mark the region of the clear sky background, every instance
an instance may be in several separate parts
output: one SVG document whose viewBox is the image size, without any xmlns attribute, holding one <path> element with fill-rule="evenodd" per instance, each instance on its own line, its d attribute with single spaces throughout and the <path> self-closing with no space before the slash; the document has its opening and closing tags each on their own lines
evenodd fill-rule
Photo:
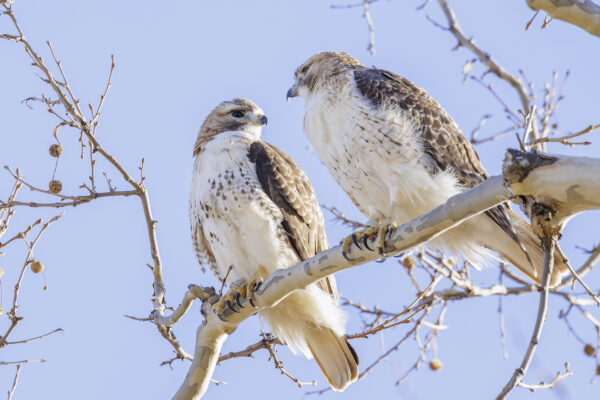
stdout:
<svg viewBox="0 0 600 400">
<path fill-rule="evenodd" d="M 192 146 L 203 119 L 219 101 L 236 97 L 249 97 L 263 108 L 270 119 L 262 137 L 287 151 L 310 176 L 322 204 L 338 207 L 353 219 L 364 220 L 311 151 L 302 130 L 303 101 L 296 99 L 289 104 L 284 100 L 296 67 L 311 55 L 324 50 L 344 50 L 366 63 L 402 74 L 430 92 L 469 134 L 484 113 L 494 115 L 480 135 L 492 134 L 509 126 L 501 106 L 483 87 L 469 80 L 463 84 L 462 65 L 474 56 L 466 50 L 451 51 L 457 40 L 427 21 L 426 15 L 445 23 L 436 1 L 417 12 L 418 1 L 380 1 L 371 5 L 376 34 L 376 56 L 367 53 L 368 32 L 361 8 L 336 10 L 329 7 L 346 1 L 214 1 L 210 2 L 72 1 L 17 0 L 13 8 L 30 42 L 49 63 L 45 41 L 50 39 L 82 104 L 97 104 L 108 74 L 111 53 L 115 55 L 117 67 L 97 133 L 99 141 L 134 174 L 143 156 L 146 160 L 145 173 L 158 232 L 169 304 L 177 306 L 188 284 L 218 285 L 211 273 L 203 274 L 192 253 L 188 217 L 188 192 L 192 167 Z M 190 362 L 174 362 L 171 368 L 158 365 L 174 354 L 152 325 L 126 319 L 123 315 L 147 316 L 151 310 L 152 278 L 145 264 L 151 262 L 141 207 L 137 198 L 113 198 L 64 210 L 68 213 L 46 233 L 34 254 L 47 265 L 44 276 L 27 273 L 22 289 L 20 314 L 25 317 L 11 338 L 18 341 L 59 327 L 65 331 L 33 343 L 8 346 L 0 351 L 0 360 L 47 359 L 46 363 L 24 365 L 14 399 L 123 399 L 127 398 L 166 399 L 174 393 L 186 374 Z M 466 300 L 450 305 L 436 351 L 445 367 L 436 373 L 424 366 L 398 387 L 393 384 L 418 358 L 416 342 L 409 340 L 371 373 L 342 393 L 325 392 L 321 399 L 428 399 L 451 398 L 486 399 L 495 397 L 520 362 L 535 320 L 538 298 L 536 294 L 504 299 L 509 360 L 502 358 L 496 298 Z M 567 133 L 600 121 L 599 39 L 558 20 L 542 30 L 540 15 L 528 32 L 523 28 L 533 14 L 522 1 L 450 1 L 465 32 L 511 72 L 525 71 L 538 93 L 556 70 L 561 76 L 570 69 L 564 100 L 556 113 L 560 132 Z M 20 168 L 27 181 L 44 188 L 51 178 L 55 160 L 47 154 L 56 120 L 37 103 L 31 111 L 20 100 L 49 93 L 20 45 L 2 40 L 0 44 L 0 124 L 2 165 Z M 533 393 L 516 388 L 512 399 L 598 399 L 599 383 L 591 384 L 596 361 L 583 355 L 583 346 L 556 316 L 566 303 L 552 297 L 548 321 L 526 382 L 549 380 L 568 360 L 574 373 L 551 391 Z M 214 378 L 228 383 L 210 387 L 205 398 L 296 399 L 311 397 L 275 369 L 263 349 L 252 358 L 230 360 L 217 367 Z M 399 311 L 416 296 L 404 269 L 393 259 L 383 264 L 368 264 L 336 275 L 342 293 L 355 301 Z M 64 149 L 57 172 L 67 194 L 83 193 L 78 187 L 89 176 L 89 162 L 79 160 L 78 132 L 64 128 L 59 133 Z M 598 242 L 599 213 L 588 213 L 571 221 L 560 243 L 576 267 L 586 258 L 576 245 L 589 249 Z M 404 325 L 369 339 L 352 341 L 365 368 L 408 330 Z M 26 251 L 21 243 L 13 243 L 0 260 L 6 274 L 2 281 L 3 309 L 10 308 L 12 288 Z M 317 379 L 319 389 L 326 385 L 315 363 L 293 355 L 284 347 L 278 353 L 287 370 L 303 381 Z M 506 147 L 517 145 L 513 134 L 477 148 L 488 171 L 498 174 Z M 255 317 L 243 323 L 224 345 L 224 352 L 239 350 L 259 339 L 260 322 Z M 196 305 L 175 330 L 186 350 L 192 352 L 196 328 L 202 319 Z M 60 211 L 18 209 L 11 230 L 21 229 L 40 216 L 48 218 Z M 512 109 L 521 107 L 515 93 L 505 82 L 489 80 Z M 593 146 L 573 148 L 550 146 L 549 151 L 598 157 L 599 140 Z M 585 343 L 597 340 L 595 329 L 574 315 L 572 323 Z M 325 211 L 328 235 L 334 244 L 350 230 L 333 222 Z M 493 284 L 499 271 L 494 267 L 473 274 L 475 283 Z M 8 391 L 12 382 L 14 367 L 0 366 L 0 391 Z M 96 172 L 106 171 L 119 189 L 128 188 L 115 171 L 100 161 Z M 13 180 L 3 171 L 0 175 L 2 198 L 7 196 Z M 594 289 L 600 287 L 600 274 L 594 270 L 586 279 Z M 362 326 L 359 317 L 352 313 L 348 331 L 355 332 Z M 0 32 L 13 32 L 7 17 L 0 16 Z M 23 188 L 20 200 L 44 200 Z M 0 333 L 9 324 L 6 314 L 0 316 Z M 102 179 L 98 179 L 99 190 L 107 189 Z M 478 62 L 472 73 L 483 72 Z"/>
</svg>

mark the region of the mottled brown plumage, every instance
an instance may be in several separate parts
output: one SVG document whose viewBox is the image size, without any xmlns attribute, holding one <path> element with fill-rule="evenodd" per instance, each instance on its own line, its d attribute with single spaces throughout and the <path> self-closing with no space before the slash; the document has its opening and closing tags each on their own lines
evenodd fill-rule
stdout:
<svg viewBox="0 0 600 400">
<path fill-rule="evenodd" d="M 201 129 L 194 148 L 196 157 L 190 199 L 190 213 L 193 241 L 200 262 L 206 262 L 220 279 L 224 279 L 230 269 L 228 283 L 239 280 L 248 281 L 261 271 L 271 274 L 278 269 L 288 268 L 329 247 L 324 227 L 324 221 L 316 196 L 308 178 L 292 159 L 276 147 L 260 140 L 261 131 L 267 120 L 261 109 L 249 100 L 237 99 L 221 104 L 208 116 Z M 358 372 L 356 355 L 344 338 L 345 316 L 338 304 L 339 297 L 333 275 L 290 295 L 273 307 L 258 312 L 277 336 L 287 343 L 294 352 L 300 351 L 310 358 L 314 356 L 333 389 L 342 390 L 357 378 Z"/>
<path fill-rule="evenodd" d="M 408 222 L 443 203 L 452 196 L 485 180 L 488 176 L 474 148 L 451 117 L 427 92 L 405 78 L 388 71 L 367 67 L 347 54 L 334 52 L 325 52 L 314 55 L 296 70 L 294 84 L 288 92 L 288 98 L 299 95 L 305 99 L 304 128 L 316 151 L 330 172 L 362 212 L 379 226 Z M 485 248 L 496 251 L 533 279 L 539 282 L 543 262 L 540 241 L 525 222 L 512 212 L 507 204 L 492 209 L 467 221 L 430 242 L 435 247 L 461 254 L 476 265 L 490 257 Z M 557 251 L 557 261 L 551 281 L 553 286 L 568 270 L 561 252 Z"/>
<path fill-rule="evenodd" d="M 377 69 L 368 69 L 364 67 L 359 67 L 353 72 L 356 84 L 361 93 L 377 107 L 397 107 L 404 113 L 408 114 L 421 138 L 425 158 L 424 165 L 430 168 L 432 175 L 441 171 L 451 171 L 466 188 L 470 188 L 483 181 L 489 177 L 482 164 L 479 157 L 471 143 L 464 137 L 458 126 L 451 117 L 428 93 L 405 78 L 388 71 Z M 502 205 L 486 211 L 486 214 L 521 246 L 522 246 L 515 230 L 510 221 L 506 207 Z"/>
</svg>

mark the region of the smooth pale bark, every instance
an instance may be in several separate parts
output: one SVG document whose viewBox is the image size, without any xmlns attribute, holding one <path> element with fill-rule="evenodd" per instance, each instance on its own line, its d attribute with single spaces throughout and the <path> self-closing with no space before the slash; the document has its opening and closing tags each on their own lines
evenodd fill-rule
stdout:
<svg viewBox="0 0 600 400">
<path fill-rule="evenodd" d="M 494 176 L 477 186 L 453 197 L 432 211 L 395 229 L 387 241 L 386 254 L 393 255 L 424 243 L 466 220 L 516 196 L 524 196 L 543 202 L 565 221 L 573 214 L 584 210 L 600 208 L 600 160 L 582 157 L 572 157 L 508 150 L 502 176 Z M 212 307 L 219 297 L 214 295 L 198 295 L 204 302 L 202 307 L 206 320 L 198 329 L 194 360 L 184 382 L 173 399 L 200 399 L 206 391 L 218 359 L 222 344 L 238 325 L 257 311 L 244 299 L 240 300 L 243 307 L 238 314 L 226 309 L 223 316 L 228 322 L 223 321 L 216 316 Z M 254 302 L 258 308 L 272 307 L 293 292 L 336 272 L 369 262 L 379 257 L 377 252 L 351 247 L 350 261 L 343 257 L 341 247 L 336 246 L 290 268 L 276 271 L 255 293 Z M 202 289 L 208 293 L 213 289 Z M 372 248 L 377 247 L 371 243 Z"/>
</svg>

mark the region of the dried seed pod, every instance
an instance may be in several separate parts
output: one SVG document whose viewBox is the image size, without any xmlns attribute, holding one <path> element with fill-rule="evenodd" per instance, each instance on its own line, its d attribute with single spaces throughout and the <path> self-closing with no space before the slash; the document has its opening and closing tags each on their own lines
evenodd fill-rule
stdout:
<svg viewBox="0 0 600 400">
<path fill-rule="evenodd" d="M 433 359 L 435 360 L 430 361 L 429 366 L 431 370 L 436 371 L 440 370 L 443 366 L 442 362 L 438 359 Z"/>
<path fill-rule="evenodd" d="M 3 311 L 3 310 L 0 306 L 0 315 L 2 315 Z"/>
<path fill-rule="evenodd" d="M 600 363 L 598 366 L 597 364 L 596 371 L 596 375 L 600 375 Z"/>
<path fill-rule="evenodd" d="M 0 267 L 0 279 L 4 276 L 4 272 L 3 268 Z"/>
<path fill-rule="evenodd" d="M 49 188 L 50 192 L 55 193 L 60 193 L 60 192 L 62 189 L 62 183 L 58 180 L 53 180 L 49 182 Z"/>
<path fill-rule="evenodd" d="M 36 273 L 40 273 L 44 270 L 44 266 L 42 262 L 37 260 L 33 262 L 32 262 L 30 267 L 32 272 Z"/>
<path fill-rule="evenodd" d="M 588 356 L 594 356 L 595 354 L 595 350 L 594 346 L 590 344 L 586 344 L 584 347 L 584 353 Z"/>
<path fill-rule="evenodd" d="M 413 257 L 406 257 L 402 262 L 404 267 L 408 270 L 410 271 L 411 270 L 416 266 L 416 262 Z"/>
<path fill-rule="evenodd" d="M 59 144 L 54 144 L 50 146 L 49 151 L 50 155 L 54 157 L 59 157 L 62 153 L 62 146 Z"/>
</svg>

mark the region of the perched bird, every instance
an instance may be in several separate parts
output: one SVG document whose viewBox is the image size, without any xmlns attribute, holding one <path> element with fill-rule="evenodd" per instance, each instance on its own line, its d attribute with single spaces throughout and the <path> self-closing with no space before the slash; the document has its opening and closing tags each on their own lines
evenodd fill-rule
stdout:
<svg viewBox="0 0 600 400">
<path fill-rule="evenodd" d="M 262 110 L 250 100 L 236 99 L 220 103 L 205 119 L 194 146 L 195 162 L 190 194 L 190 215 L 193 244 L 200 263 L 206 263 L 220 280 L 226 279 L 232 288 L 216 307 L 217 315 L 226 307 L 239 307 L 238 296 L 246 296 L 252 305 L 252 292 L 257 289 L 264 278 L 278 269 L 288 268 L 330 247 L 324 230 L 324 220 L 311 183 L 305 174 L 290 157 L 276 147 L 260 140 L 261 130 L 268 121 Z M 275 334 L 286 343 L 295 354 L 298 350 L 309 358 L 314 357 L 331 387 L 340 391 L 357 379 L 358 357 L 344 338 L 346 317 L 338 304 L 339 296 L 334 277 L 330 276 L 290 295 L 274 307 L 258 312 Z"/>
<path fill-rule="evenodd" d="M 315 150 L 331 174 L 363 214 L 378 226 L 357 233 L 345 239 L 343 243 L 346 252 L 351 251 L 351 245 L 368 245 L 367 237 L 372 238 L 377 235 L 379 249 L 385 248 L 385 233 L 396 224 L 404 223 L 422 215 L 448 200 L 452 196 L 485 180 L 488 176 L 475 150 L 448 113 L 424 90 L 403 77 L 388 71 L 367 67 L 351 56 L 337 52 L 322 52 L 311 57 L 295 71 L 295 82 L 287 94 L 288 99 L 299 95 L 305 100 L 304 129 Z M 480 265 L 491 255 L 487 248 L 495 251 L 536 282 L 540 282 L 543 266 L 543 256 L 540 239 L 534 234 L 531 227 L 505 204 L 470 219 L 428 243 L 439 250 L 447 249 L 463 256 L 474 265 Z M 566 260 L 558 246 L 550 285 L 556 285 L 567 271 Z"/>
</svg>

